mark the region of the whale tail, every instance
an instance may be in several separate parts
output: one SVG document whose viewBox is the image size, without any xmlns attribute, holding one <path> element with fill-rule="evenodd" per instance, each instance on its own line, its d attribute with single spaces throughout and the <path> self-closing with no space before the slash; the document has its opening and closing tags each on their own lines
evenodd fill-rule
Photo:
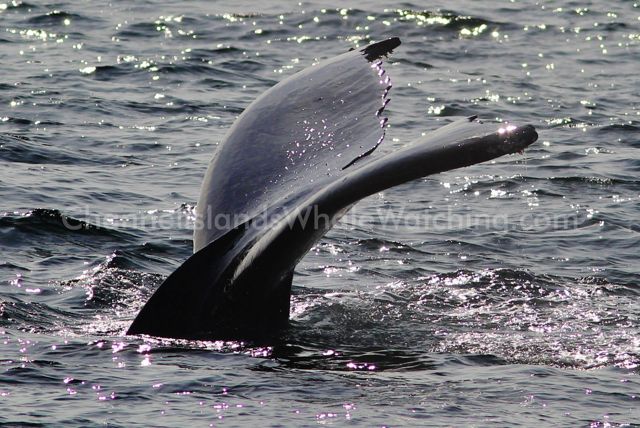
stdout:
<svg viewBox="0 0 640 428">
<path fill-rule="evenodd" d="M 286 325 L 288 320 L 292 278 L 295 266 L 316 242 L 360 199 L 411 180 L 493 159 L 500 156 L 521 151 L 537 139 L 534 127 L 481 123 L 474 117 L 457 120 L 407 146 L 381 156 L 370 156 L 383 139 L 386 120 L 379 115 L 386 105 L 390 82 L 377 60 L 400 44 L 399 39 L 390 39 L 356 51 L 347 53 L 297 74 L 275 86 L 249 106 L 230 130 L 207 173 L 198 207 L 200 220 L 210 225 L 210 213 L 243 212 L 244 220 L 229 227 L 212 227 L 195 233 L 195 253 L 165 280 L 139 313 L 127 333 L 179 338 L 222 339 L 260 338 Z M 269 138 L 256 133 L 256 129 L 264 129 Z"/>
<path fill-rule="evenodd" d="M 136 317 L 127 334 L 146 334 L 165 337 L 233 339 L 260 337 L 287 324 L 292 279 L 295 266 L 317 240 L 321 238 L 355 202 L 369 195 L 413 179 L 489 160 L 506 154 L 520 152 L 538 138 L 533 126 L 524 126 L 504 131 L 469 118 L 456 122 L 404 149 L 364 164 L 343 177 L 321 189 L 294 207 L 285 215 L 274 216 L 274 221 L 258 224 L 248 221 L 236 227 L 194 254 L 166 279 Z M 447 139 L 448 136 L 462 136 L 462 139 Z M 484 128 L 493 130 L 489 133 L 479 132 Z"/>
</svg>

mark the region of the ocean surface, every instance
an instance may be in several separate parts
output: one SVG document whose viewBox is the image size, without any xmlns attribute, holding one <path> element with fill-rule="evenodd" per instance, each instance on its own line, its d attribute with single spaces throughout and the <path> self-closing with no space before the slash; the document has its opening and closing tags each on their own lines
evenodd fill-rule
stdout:
<svg viewBox="0 0 640 428">
<path fill-rule="evenodd" d="M 5 426 L 343 426 L 497 426 L 640 427 L 640 1 L 465 1 L 401 2 L 149 1 L 2 1 L 0 9 L 0 425 Z M 484 120 L 534 124 L 541 138 L 523 153 L 404 184 L 361 201 L 299 264 L 295 274 L 290 328 L 266 343 L 187 341 L 124 336 L 125 329 L 158 285 L 191 254 L 194 208 L 207 164 L 233 121 L 254 98 L 279 81 L 323 59 L 396 35 L 403 43 L 383 64 L 393 83 L 388 107 L 389 127 L 377 154 L 385 154 L 459 117 L 477 114 Z"/>
</svg>

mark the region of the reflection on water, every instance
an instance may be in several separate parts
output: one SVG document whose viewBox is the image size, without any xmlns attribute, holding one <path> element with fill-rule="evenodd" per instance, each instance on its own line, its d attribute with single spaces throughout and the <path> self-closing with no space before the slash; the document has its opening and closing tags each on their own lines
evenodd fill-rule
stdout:
<svg viewBox="0 0 640 428">
<path fill-rule="evenodd" d="M 9 1 L 0 3 L 0 55 L 3 61 L 0 104 L 0 422 L 14 424 L 82 426 L 99 424 L 175 426 L 186 423 L 221 425 L 359 423 L 363 425 L 528 425 L 553 422 L 560 425 L 625 426 L 638 422 L 639 316 L 637 274 L 638 138 L 640 110 L 637 102 L 638 4 L 597 1 L 579 5 L 554 2 L 453 2 L 393 7 L 368 0 L 353 8 L 311 2 L 262 4 L 241 2 L 53 3 Z M 206 165 L 231 123 L 256 96 L 287 76 L 321 60 L 396 35 L 404 42 L 384 66 L 394 83 L 386 138 L 375 153 L 388 153 L 461 115 L 502 123 L 534 123 L 541 139 L 525 153 L 406 184 L 361 201 L 306 257 L 295 272 L 291 328 L 260 343 L 175 341 L 122 336 L 136 312 L 158 285 L 190 254 L 194 207 Z"/>
</svg>

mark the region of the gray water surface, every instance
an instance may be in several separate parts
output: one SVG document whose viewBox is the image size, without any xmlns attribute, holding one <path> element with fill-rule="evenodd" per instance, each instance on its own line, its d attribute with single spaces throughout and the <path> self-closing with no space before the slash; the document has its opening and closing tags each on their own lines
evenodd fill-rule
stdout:
<svg viewBox="0 0 640 428">
<path fill-rule="evenodd" d="M 401 3 L 349 2 L 91 2 L 77 0 L 60 2 L 0 2 L 0 406 L 0 426 L 312 426 L 317 424 L 375 426 L 640 426 L 640 293 L 638 264 L 640 200 L 640 3 L 632 1 L 518 1 Z M 383 155 L 462 115 L 537 126 L 541 139 L 522 154 L 412 182 L 362 200 L 302 261 L 295 274 L 291 328 L 266 343 L 200 342 L 128 337 L 123 333 L 153 290 L 191 254 L 194 209 L 205 168 L 227 129 L 253 99 L 275 83 L 318 61 L 396 35 L 404 42 L 384 64 L 393 81 L 387 137 L 378 150 Z"/>
</svg>

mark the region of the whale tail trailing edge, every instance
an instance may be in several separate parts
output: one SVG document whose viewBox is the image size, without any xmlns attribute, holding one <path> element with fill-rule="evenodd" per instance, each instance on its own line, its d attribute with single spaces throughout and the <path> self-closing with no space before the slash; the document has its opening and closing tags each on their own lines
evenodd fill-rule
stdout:
<svg viewBox="0 0 640 428">
<path fill-rule="evenodd" d="M 286 325 L 288 320 L 292 278 L 296 264 L 351 206 L 364 197 L 411 180 L 493 159 L 502 155 L 522 151 L 538 138 L 533 126 L 516 127 L 502 124 L 483 124 L 474 117 L 458 120 L 420 139 L 411 145 L 378 157 L 370 155 L 384 137 L 384 122 L 379 119 L 381 96 L 384 108 L 390 84 L 379 64 L 368 65 L 400 44 L 399 39 L 390 39 L 352 53 L 348 53 L 293 76 L 277 85 L 253 103 L 234 124 L 205 177 L 199 208 L 214 208 L 214 212 L 228 212 L 230 207 L 247 214 L 244 221 L 229 228 L 196 231 L 196 252 L 165 280 L 139 313 L 127 333 L 179 338 L 232 339 L 260 338 Z M 247 138 L 256 137 L 255 129 L 275 122 L 277 118 L 290 125 L 291 132 L 269 132 L 271 139 L 258 148 L 258 155 L 246 148 Z M 253 197 L 235 201 L 223 198 L 225 186 Z M 268 108 L 280 95 L 287 97 L 286 109 Z M 303 117 L 314 115 L 324 118 L 315 125 Z M 323 126 L 329 131 L 314 134 L 315 126 Z M 327 93 L 326 82 L 331 82 L 334 93 Z M 242 177 L 241 183 L 228 181 L 230 177 Z M 345 166 L 345 159 L 358 159 Z M 260 188 L 254 193 L 247 185 Z M 266 168 L 260 169 L 260 156 Z M 296 152 L 292 147 L 306 147 Z M 262 171 L 266 177 L 255 176 Z"/>
</svg>

